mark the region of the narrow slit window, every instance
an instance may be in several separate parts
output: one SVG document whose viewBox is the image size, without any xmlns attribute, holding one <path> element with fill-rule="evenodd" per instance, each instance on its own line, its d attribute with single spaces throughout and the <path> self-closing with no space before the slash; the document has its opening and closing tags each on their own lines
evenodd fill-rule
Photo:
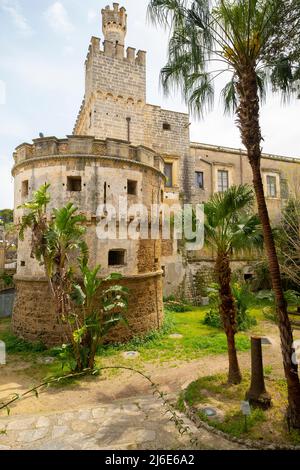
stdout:
<svg viewBox="0 0 300 470">
<path fill-rule="evenodd" d="M 104 186 L 104 204 L 108 203 L 107 202 L 107 184 L 105 181 Z"/>
<path fill-rule="evenodd" d="M 22 187 L 21 189 L 22 197 L 27 197 L 29 193 L 29 182 L 28 180 L 24 180 L 23 182 L 22 180 Z"/>
<path fill-rule="evenodd" d="M 125 264 L 125 255 L 126 251 L 121 249 L 117 249 L 119 250 L 110 250 L 108 254 L 108 265 L 111 266 L 124 266 Z"/>
<path fill-rule="evenodd" d="M 71 176 L 67 177 L 67 190 L 73 192 L 80 192 L 82 189 L 82 180 L 80 176 Z"/>
</svg>

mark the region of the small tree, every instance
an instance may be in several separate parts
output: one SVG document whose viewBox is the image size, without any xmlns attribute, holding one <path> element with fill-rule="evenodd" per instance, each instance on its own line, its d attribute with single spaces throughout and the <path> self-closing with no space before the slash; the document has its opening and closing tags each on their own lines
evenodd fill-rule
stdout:
<svg viewBox="0 0 300 470">
<path fill-rule="evenodd" d="M 24 239 L 25 229 L 31 229 L 31 256 L 39 261 L 44 267 L 46 276 L 55 304 L 56 314 L 66 338 L 66 343 L 63 347 L 62 359 L 69 361 L 71 368 L 77 371 L 93 367 L 97 348 L 103 335 L 122 318 L 118 315 L 127 305 L 126 298 L 127 290 L 121 286 L 112 286 L 110 291 L 104 291 L 102 295 L 101 314 L 96 308 L 95 299 L 99 292 L 102 282 L 97 276 L 100 270 L 100 265 L 92 270 L 88 269 L 88 249 L 84 239 L 86 229 L 84 225 L 86 220 L 84 216 L 78 214 L 78 210 L 71 202 L 59 209 L 52 209 L 51 217 L 47 217 L 47 207 L 50 201 L 49 184 L 45 184 L 34 193 L 33 199 L 20 207 L 26 210 L 26 214 L 22 218 L 19 234 L 20 239 Z M 82 289 L 76 277 L 78 263 L 82 277 Z M 121 275 L 113 274 L 104 280 L 109 281 L 120 279 Z M 77 312 L 80 305 L 81 310 Z"/>
<path fill-rule="evenodd" d="M 223 325 L 227 340 L 229 365 L 228 382 L 236 384 L 241 382 L 241 373 L 239 368 L 235 342 L 235 335 L 237 331 L 237 308 L 231 286 L 231 272 L 230 263 L 233 253 L 242 250 L 248 250 L 262 246 L 262 236 L 259 226 L 259 221 L 257 215 L 249 215 L 249 210 L 253 202 L 254 197 L 251 187 L 245 186 L 230 187 L 226 192 L 216 194 L 204 205 L 205 217 L 205 242 L 214 249 L 216 256 L 215 269 L 219 287 L 220 304 L 219 307 Z"/>
</svg>

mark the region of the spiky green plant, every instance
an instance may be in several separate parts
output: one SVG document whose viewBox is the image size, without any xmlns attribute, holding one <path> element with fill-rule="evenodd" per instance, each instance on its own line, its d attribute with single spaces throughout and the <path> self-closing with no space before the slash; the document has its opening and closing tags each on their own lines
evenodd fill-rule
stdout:
<svg viewBox="0 0 300 470">
<path fill-rule="evenodd" d="M 212 196 L 210 200 L 204 205 L 205 219 L 205 241 L 214 251 L 216 256 L 215 269 L 218 284 L 220 300 L 219 307 L 223 325 L 227 338 L 229 366 L 228 383 L 240 383 L 242 377 L 240 372 L 235 344 L 235 335 L 237 331 L 237 308 L 231 287 L 232 275 L 230 265 L 231 258 L 235 252 L 243 251 L 248 252 L 254 249 L 261 249 L 263 244 L 262 239 L 262 233 L 258 217 L 250 212 L 254 199 L 254 195 L 250 186 L 244 185 L 239 186 L 233 186 L 223 193 L 218 193 Z"/>
</svg>

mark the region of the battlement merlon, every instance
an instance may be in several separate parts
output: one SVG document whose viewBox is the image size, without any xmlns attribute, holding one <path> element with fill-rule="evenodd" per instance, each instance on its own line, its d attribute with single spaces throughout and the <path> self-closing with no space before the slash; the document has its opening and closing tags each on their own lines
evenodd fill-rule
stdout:
<svg viewBox="0 0 300 470">
<path fill-rule="evenodd" d="M 55 136 L 33 139 L 33 143 L 23 143 L 16 148 L 13 155 L 15 164 L 12 173 L 15 177 L 16 168 L 20 167 L 33 165 L 36 160 L 43 160 L 48 161 L 54 158 L 63 161 L 70 157 L 82 159 L 83 158 L 110 158 L 127 160 L 150 167 L 159 172 L 163 177 L 164 169 L 164 162 L 162 156 L 155 151 L 143 145 L 135 146 L 124 140 L 109 138 L 103 139 L 97 139 L 93 136 L 71 135 L 59 140 Z"/>
<path fill-rule="evenodd" d="M 125 8 L 123 7 L 119 9 L 119 4 L 114 2 L 112 11 L 108 5 L 101 11 L 102 17 L 102 29 L 104 36 L 105 40 L 112 42 L 114 45 L 119 44 L 124 46 L 126 33 L 127 33 L 127 16 Z"/>
<path fill-rule="evenodd" d="M 123 45 L 111 42 L 106 40 L 102 49 L 100 39 L 92 36 L 85 64 L 85 101 L 87 103 L 92 93 L 101 91 L 103 93 L 110 93 L 117 96 L 127 96 L 137 100 L 146 101 L 146 52 L 141 50 L 136 53 L 135 48 L 128 47 L 125 53 Z"/>
<path fill-rule="evenodd" d="M 86 67 L 88 67 L 95 56 L 100 54 L 108 57 L 121 60 L 125 62 L 137 65 L 144 67 L 146 66 L 146 51 L 140 50 L 136 53 L 136 49 L 131 47 L 127 47 L 126 54 L 124 45 L 107 40 L 103 41 L 103 50 L 101 47 L 101 42 L 100 38 L 93 36 L 91 39 L 85 63 Z"/>
</svg>

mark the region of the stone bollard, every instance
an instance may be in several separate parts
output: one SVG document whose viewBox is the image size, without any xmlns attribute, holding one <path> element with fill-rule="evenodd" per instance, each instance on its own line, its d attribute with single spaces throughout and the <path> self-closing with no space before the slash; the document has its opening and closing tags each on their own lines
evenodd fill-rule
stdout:
<svg viewBox="0 0 300 470">
<path fill-rule="evenodd" d="M 251 382 L 250 387 L 246 394 L 246 398 L 250 403 L 251 405 L 259 407 L 263 409 L 268 409 L 271 405 L 271 398 L 265 387 L 263 368 L 261 337 L 255 336 L 251 336 Z"/>
</svg>

